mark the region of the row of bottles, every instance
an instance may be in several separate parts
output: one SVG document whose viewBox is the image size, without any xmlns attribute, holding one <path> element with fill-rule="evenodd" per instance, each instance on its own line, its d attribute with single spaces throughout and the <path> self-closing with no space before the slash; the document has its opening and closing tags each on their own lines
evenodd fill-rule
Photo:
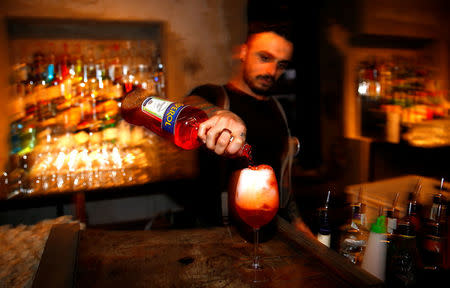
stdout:
<svg viewBox="0 0 450 288">
<path fill-rule="evenodd" d="M 13 57 L 16 63 L 12 68 L 11 83 L 15 83 L 19 94 L 28 94 L 40 89 L 56 85 L 67 79 L 71 79 L 74 83 L 87 82 L 91 79 L 96 79 L 100 81 L 110 81 L 115 84 L 119 83 L 123 85 L 126 92 L 137 86 L 150 90 L 153 95 L 165 96 L 165 71 L 159 52 L 150 41 L 147 45 L 134 41 L 113 42 L 109 41 L 88 41 L 82 45 L 77 41 L 57 41 L 40 43 L 34 51 L 23 51 Z"/>
<path fill-rule="evenodd" d="M 365 206 L 362 199 L 363 187 L 361 187 L 357 201 L 351 204 L 352 216 L 347 224 L 335 229 L 331 225 L 328 217 L 329 209 L 329 190 L 325 206 L 319 209 L 319 227 L 318 240 L 329 247 L 335 249 L 352 263 L 359 266 L 385 282 L 388 287 L 415 287 L 427 277 L 434 279 L 440 279 L 445 271 L 449 269 L 447 240 L 448 236 L 448 201 L 445 196 L 444 187 L 444 179 L 441 180 L 440 191 L 432 196 L 432 205 L 423 206 L 419 201 L 419 195 L 422 188 L 420 177 L 416 186 L 408 195 L 405 215 L 399 218 L 398 200 L 399 194 L 394 195 L 392 207 L 379 207 L 378 215 L 373 223 L 365 223 Z M 329 238 L 331 233 L 336 233 L 337 243 L 338 247 L 330 246 Z"/>
<path fill-rule="evenodd" d="M 164 67 L 159 57 L 145 59 L 128 41 L 121 47 L 112 43 L 109 50 L 100 42 L 89 42 L 89 46 L 83 47 L 85 54 L 77 43 L 71 47 L 62 42 L 59 52 L 53 44 L 49 46 L 49 50 L 44 53 L 40 50 L 34 51 L 29 61 L 14 65 L 10 90 L 10 129 L 9 134 L 10 160 L 2 177 L 2 190 L 9 197 L 22 193 L 41 192 L 45 193 L 83 189 L 94 189 L 148 181 L 148 169 L 152 164 L 153 154 L 150 148 L 152 139 L 144 129 L 130 125 L 121 119 L 120 108 L 123 95 L 137 87 L 150 90 L 151 94 L 164 96 Z"/>
<path fill-rule="evenodd" d="M 428 61 L 423 57 L 406 57 L 394 56 L 389 58 L 372 56 L 360 62 L 357 68 L 357 94 L 360 98 L 362 102 L 362 114 L 377 110 L 386 113 L 396 113 L 400 114 L 401 123 L 406 125 L 432 119 L 441 118 L 447 116 L 448 112 L 448 92 L 444 91 L 438 79 L 438 72 L 434 65 Z"/>
</svg>

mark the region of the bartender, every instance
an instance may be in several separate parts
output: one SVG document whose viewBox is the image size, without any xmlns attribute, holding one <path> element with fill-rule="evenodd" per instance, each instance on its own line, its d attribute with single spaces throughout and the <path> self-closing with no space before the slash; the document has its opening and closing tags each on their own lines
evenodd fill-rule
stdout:
<svg viewBox="0 0 450 288">
<path fill-rule="evenodd" d="M 198 136 L 205 144 L 200 156 L 200 173 L 199 190 L 193 202 L 202 222 L 206 224 L 217 224 L 223 216 L 227 216 L 229 212 L 226 203 L 226 194 L 232 172 L 239 168 L 239 161 L 233 158 L 246 142 L 252 146 L 252 153 L 256 164 L 269 164 L 275 171 L 279 185 L 280 201 L 279 214 L 291 221 L 298 230 L 302 231 L 312 238 L 315 238 L 300 216 L 290 185 L 292 159 L 298 151 L 298 140 L 290 134 L 286 116 L 281 105 L 271 94 L 272 88 L 288 67 L 293 54 L 293 44 L 290 26 L 285 24 L 254 23 L 249 25 L 247 40 L 241 45 L 239 54 L 240 64 L 238 72 L 224 85 L 207 84 L 194 88 L 184 100 L 184 103 L 200 108 L 208 114 L 209 118 L 199 126 Z"/>
</svg>

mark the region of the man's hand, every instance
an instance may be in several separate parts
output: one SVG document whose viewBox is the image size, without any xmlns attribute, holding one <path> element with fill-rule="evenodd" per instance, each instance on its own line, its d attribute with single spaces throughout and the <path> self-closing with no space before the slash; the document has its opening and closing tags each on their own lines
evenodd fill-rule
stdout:
<svg viewBox="0 0 450 288">
<path fill-rule="evenodd" d="M 228 110 L 220 110 L 215 112 L 208 120 L 200 124 L 198 133 L 198 137 L 205 143 L 207 148 L 219 155 L 227 154 L 228 155 L 233 155 L 237 153 L 245 143 L 246 137 L 246 125 L 240 117 Z"/>
</svg>

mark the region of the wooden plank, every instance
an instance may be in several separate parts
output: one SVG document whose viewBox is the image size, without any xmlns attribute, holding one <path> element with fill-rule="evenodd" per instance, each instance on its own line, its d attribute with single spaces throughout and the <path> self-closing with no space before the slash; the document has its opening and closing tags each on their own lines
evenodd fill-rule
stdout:
<svg viewBox="0 0 450 288">
<path fill-rule="evenodd" d="M 69 224 L 57 224 L 53 226 L 45 246 L 41 260 L 33 282 L 33 288 L 57 288 L 74 287 L 74 285 L 78 248 L 80 226 L 79 223 L 71 223 Z"/>
<path fill-rule="evenodd" d="M 278 227 L 280 234 L 284 236 L 287 241 L 294 245 L 306 250 L 312 254 L 330 269 L 342 277 L 346 281 L 355 287 L 384 287 L 384 282 L 369 273 L 363 269 L 353 264 L 335 251 L 308 237 L 303 233 L 294 229 L 292 225 L 282 218 L 278 216 Z"/>
</svg>

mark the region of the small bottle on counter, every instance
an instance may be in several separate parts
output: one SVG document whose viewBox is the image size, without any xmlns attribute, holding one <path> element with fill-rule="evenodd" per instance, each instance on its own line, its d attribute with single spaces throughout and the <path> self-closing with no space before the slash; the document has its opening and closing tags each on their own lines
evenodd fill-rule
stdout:
<svg viewBox="0 0 450 288">
<path fill-rule="evenodd" d="M 441 184 L 441 192 L 433 196 L 433 202 L 428 219 L 424 222 L 424 229 L 422 251 L 422 256 L 425 270 L 432 271 L 438 271 L 443 270 L 447 248 L 447 230 L 446 232 L 447 224 L 447 205 L 446 198 L 442 192 L 444 179 L 442 177 Z"/>
<path fill-rule="evenodd" d="M 399 195 L 398 191 L 395 196 L 393 202 L 392 207 L 391 209 L 387 209 L 386 214 L 387 223 L 386 224 L 386 230 L 389 235 L 392 235 L 397 227 L 397 224 L 399 216 L 399 211 L 396 207 L 398 202 Z"/>
<path fill-rule="evenodd" d="M 372 225 L 370 231 L 368 242 L 365 254 L 362 263 L 361 267 L 373 275 L 384 281 L 385 279 L 386 257 L 387 247 L 386 220 L 384 215 L 380 215 Z"/>
<path fill-rule="evenodd" d="M 320 242 L 329 248 L 330 248 L 331 238 L 331 227 L 329 221 L 328 213 L 329 205 L 331 191 L 329 188 L 327 195 L 326 201 L 324 207 L 320 208 L 319 211 L 319 230 L 317 236 L 318 241 Z"/>
<path fill-rule="evenodd" d="M 363 184 L 360 188 L 359 194 L 358 195 L 357 202 L 352 205 L 354 205 L 359 207 L 361 221 L 361 225 L 365 227 L 367 227 L 366 205 L 364 202 L 363 197 L 363 196 L 365 192 L 365 187 Z"/>
<path fill-rule="evenodd" d="M 351 221 L 347 224 L 340 228 L 339 254 L 340 254 L 347 258 L 352 263 L 357 265 L 361 265 L 365 250 L 368 238 L 369 232 L 366 227 L 362 223 L 362 213 L 361 213 L 363 206 L 361 202 L 351 204 L 352 214 Z"/>
<path fill-rule="evenodd" d="M 418 233 L 421 229 L 421 222 L 419 212 L 419 207 L 418 198 L 422 188 L 421 182 L 421 178 L 419 178 L 418 182 L 414 191 L 410 193 L 409 193 L 407 206 L 406 209 L 406 215 L 410 217 L 410 219 L 414 225 L 416 233 L 417 231 Z"/>
<path fill-rule="evenodd" d="M 418 272 L 421 266 L 421 258 L 417 247 L 416 232 L 410 216 L 407 215 L 399 220 L 397 229 L 395 230 L 387 249 L 386 274 L 386 283 L 387 287 L 414 287 L 417 285 L 418 277 Z"/>
</svg>

